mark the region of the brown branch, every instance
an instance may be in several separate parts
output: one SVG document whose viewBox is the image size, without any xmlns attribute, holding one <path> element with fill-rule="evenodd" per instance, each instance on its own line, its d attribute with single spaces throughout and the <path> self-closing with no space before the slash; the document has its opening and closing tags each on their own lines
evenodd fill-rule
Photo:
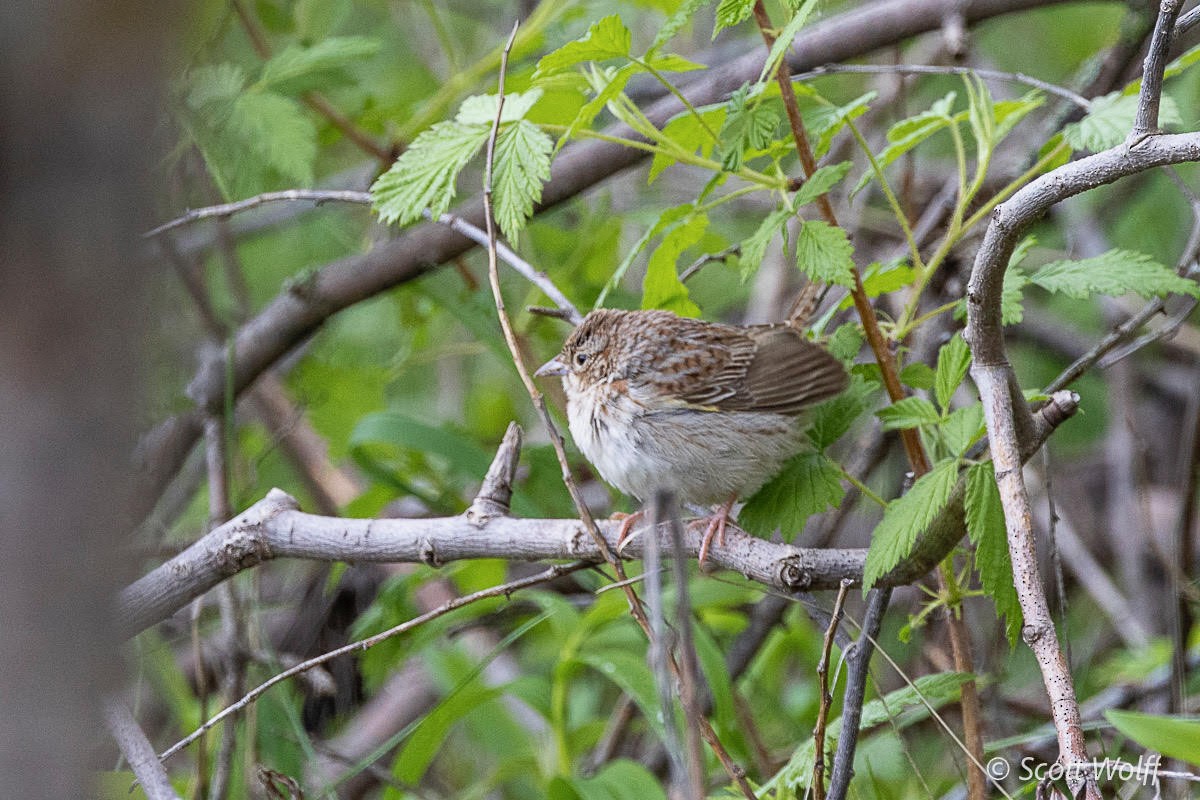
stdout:
<svg viewBox="0 0 1200 800">
<path fill-rule="evenodd" d="M 243 200 L 191 210 L 179 217 L 162 224 L 143 234 L 143 238 L 154 238 L 168 231 L 206 219 L 225 219 L 239 213 L 268 203 L 287 201 L 307 201 L 319 205 L 330 202 L 338 202 L 368 205 L 372 202 L 368 192 L 344 190 L 318 190 L 292 189 L 287 190 L 263 193 Z"/>
<path fill-rule="evenodd" d="M 321 325 L 333 313 L 417 277 L 467 251 L 473 244 L 469 239 L 439 226 L 422 225 L 364 254 L 349 257 L 322 268 L 307 281 L 289 287 L 239 330 L 235 343 L 233 372 L 235 392 L 240 393 L 263 371 Z M 802 71 L 829 62 L 849 59 L 939 27 L 946 10 L 959 4 L 957 0 L 888 0 L 832 17 L 805 30 L 796 38 L 796 51 L 785 59 L 792 71 Z M 644 152 L 609 142 L 594 140 L 569 145 L 554 162 L 552 178 L 545 186 L 539 210 L 550 209 L 645 158 Z M 200 433 L 200 415 L 192 409 L 169 418 L 148 434 L 140 451 L 147 492 L 157 495 L 179 468 Z M 756 50 L 710 70 L 705 79 L 688 85 L 685 94 L 695 106 L 716 102 L 740 85 L 759 76 L 765 56 Z M 225 353 L 214 355 L 200 366 L 187 392 L 197 406 L 219 412 L 225 383 Z M 963 11 L 971 23 L 1006 13 L 1054 4 L 1059 0 L 975 0 Z M 662 125 L 683 108 L 674 97 L 666 97 L 643 109 L 652 123 Z M 482 224 L 482 199 L 478 196 L 460 206 L 457 215 L 477 226 Z M 618 126 L 615 133 L 635 135 Z"/>
</svg>

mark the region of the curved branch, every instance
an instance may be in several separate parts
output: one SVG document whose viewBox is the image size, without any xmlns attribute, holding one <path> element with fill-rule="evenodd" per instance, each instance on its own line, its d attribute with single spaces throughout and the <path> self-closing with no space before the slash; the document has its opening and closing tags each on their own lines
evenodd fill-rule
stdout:
<svg viewBox="0 0 1200 800">
<path fill-rule="evenodd" d="M 328 265 L 307 279 L 291 285 L 237 332 L 233 348 L 234 369 L 226 371 L 226 351 L 211 356 L 198 370 L 188 387 L 188 396 L 201 408 L 213 414 L 222 411 L 227 374 L 232 372 L 234 392 L 241 393 L 261 373 L 320 326 L 332 314 L 390 288 L 420 276 L 470 249 L 474 242 L 442 226 L 425 223 L 364 254 L 351 256 Z M 963 5 L 957 0 L 887 0 L 832 17 L 801 32 L 787 59 L 791 71 L 809 70 L 821 64 L 853 58 L 920 33 L 938 29 L 947 13 Z M 642 160 L 648 154 L 598 139 L 569 145 L 555 161 L 538 211 L 553 207 Z M 164 421 L 148 438 L 142 452 L 147 491 L 156 495 L 181 465 L 201 431 L 195 413 L 188 411 Z M 693 106 L 716 102 L 760 73 L 766 55 L 757 49 L 710 71 L 703 79 L 688 85 L 686 95 Z M 1060 0 L 976 0 L 962 9 L 968 23 L 1003 14 L 1064 2 Z M 660 127 L 683 108 L 675 97 L 666 97 L 645 108 L 647 118 Z M 481 228 L 484 222 L 482 198 L 477 196 L 457 208 L 456 215 Z"/>
<path fill-rule="evenodd" d="M 451 561 L 476 558 L 499 558 L 521 561 L 560 559 L 604 561 L 598 543 L 578 519 L 522 519 L 473 513 L 434 519 L 343 519 L 300 512 L 295 498 L 275 488 L 263 499 L 126 588 L 119 597 L 118 618 L 125 633 L 130 636 L 164 619 L 230 576 L 271 559 L 286 557 L 330 561 L 377 562 L 419 562 L 437 566 Z M 735 527 L 726 545 L 708 554 L 713 565 L 743 574 L 747 578 L 786 593 L 838 588 L 843 579 L 861 582 L 867 549 L 798 548 L 742 534 Z M 952 499 L 924 535 L 911 556 L 876 585 L 893 586 L 912 583 L 938 564 L 963 536 L 962 500 L 966 482 L 961 477 Z M 1034 437 L 1026 456 L 1031 455 L 1059 424 L 1074 413 L 1078 398 L 1072 392 L 1060 392 L 1035 415 Z M 620 553 L 626 559 L 642 558 L 646 533 L 627 542 Z M 618 521 L 596 521 L 607 546 L 615 550 Z M 697 557 L 702 536 L 690 529 L 683 536 L 684 552 Z"/>
<path fill-rule="evenodd" d="M 1076 696 L 1067 663 L 1060 648 L 1040 580 L 1031 525 L 1032 514 L 1021 472 L 1021 454 L 1030 420 L 1020 395 L 1019 386 L 1005 350 L 1000 301 L 1004 274 L 1015 245 L 1026 228 L 1055 204 L 1067 198 L 1151 168 L 1200 159 L 1200 133 L 1149 136 L 1067 164 L 1035 180 L 995 209 L 975 261 L 967 292 L 968 322 L 964 335 L 973 351 L 971 373 L 982 399 L 1005 518 L 1016 588 L 1026 621 L 1022 634 L 1038 661 L 1050 701 L 1062 760 L 1086 763 L 1087 755 Z M 1088 797 L 1099 796 L 1092 781 L 1087 782 Z"/>
</svg>

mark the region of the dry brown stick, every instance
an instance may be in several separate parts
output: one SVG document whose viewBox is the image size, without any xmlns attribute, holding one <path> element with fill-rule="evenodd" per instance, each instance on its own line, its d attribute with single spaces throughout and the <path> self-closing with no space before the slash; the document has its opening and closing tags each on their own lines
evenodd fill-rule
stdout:
<svg viewBox="0 0 1200 800">
<path fill-rule="evenodd" d="M 627 577 L 621 560 L 608 545 L 584 501 L 572 476 L 562 439 L 550 416 L 543 396 L 534 383 L 506 310 L 499 282 L 496 225 L 493 212 L 492 181 L 496 145 L 505 96 L 505 80 L 508 58 L 519 24 L 515 24 L 502 53 L 499 73 L 497 110 L 486 146 L 483 198 L 485 226 L 488 237 L 488 275 L 502 331 L 516 368 L 550 437 L 562 471 L 563 480 L 584 525 L 606 561 L 613 569 L 629 604 L 630 613 L 649 639 L 654 640 L 650 623 L 634 590 L 627 582 Z M 748 800 L 755 800 L 755 793 L 746 779 L 744 770 L 733 761 L 706 718 L 701 717 L 698 721 L 704 738 L 731 778 Z M 681 671 L 674 658 L 668 654 L 672 672 L 678 680 Z"/>
<path fill-rule="evenodd" d="M 832 699 L 828 678 L 828 669 L 832 647 L 843 612 L 845 598 L 851 583 L 844 580 L 839 588 L 824 636 L 821 655 L 816 668 L 819 687 L 819 705 L 817 719 L 813 730 L 814 750 L 814 761 L 812 785 L 815 800 L 825 800 L 824 774 L 825 770 L 824 747 L 827 721 Z"/>
<path fill-rule="evenodd" d="M 518 590 L 550 581 L 567 574 L 592 566 L 591 562 L 577 561 L 573 563 L 554 565 L 543 571 L 531 576 L 495 586 L 456 598 L 435 609 L 408 620 L 380 633 L 359 641 L 353 642 L 302 662 L 277 674 L 247 693 L 240 699 L 208 719 L 201 726 L 159 755 L 160 760 L 166 760 L 193 742 L 219 722 L 243 709 L 272 687 L 294 676 L 346 654 L 365 650 L 381 642 L 406 632 L 457 609 L 486 598 L 502 596 L 507 597 Z"/>
</svg>

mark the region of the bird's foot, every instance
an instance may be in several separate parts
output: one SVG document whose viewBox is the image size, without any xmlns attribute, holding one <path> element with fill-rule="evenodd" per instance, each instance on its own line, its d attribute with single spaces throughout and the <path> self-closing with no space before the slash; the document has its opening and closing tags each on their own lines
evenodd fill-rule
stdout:
<svg viewBox="0 0 1200 800">
<path fill-rule="evenodd" d="M 728 501 L 719 507 L 709 518 L 702 539 L 698 557 L 699 564 L 703 568 L 714 539 L 719 546 L 724 546 L 726 530 L 729 523 L 731 510 L 737 498 L 732 496 Z M 697 523 L 705 521 L 701 519 Z"/>
<path fill-rule="evenodd" d="M 618 529 L 617 544 L 616 550 L 618 554 L 621 554 L 626 543 L 634 535 L 633 526 L 645 516 L 644 510 L 639 510 L 630 514 L 618 513 L 611 516 L 612 519 L 620 519 L 621 523 Z"/>
</svg>

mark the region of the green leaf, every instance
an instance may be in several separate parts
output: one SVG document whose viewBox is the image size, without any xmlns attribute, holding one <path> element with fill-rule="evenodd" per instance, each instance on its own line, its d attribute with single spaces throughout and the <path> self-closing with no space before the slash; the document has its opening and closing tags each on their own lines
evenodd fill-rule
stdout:
<svg viewBox="0 0 1200 800">
<path fill-rule="evenodd" d="M 747 280 L 761 265 L 767 248 L 777 233 L 786 232 L 785 226 L 787 221 L 794 215 L 790 208 L 777 208 L 764 218 L 754 233 L 742 242 L 739 261 L 742 279 Z"/>
<path fill-rule="evenodd" d="M 749 99 L 749 86 L 743 85 L 732 94 L 727 106 L 727 113 L 719 134 L 722 168 L 733 172 L 740 168 L 747 150 L 761 150 L 770 143 L 779 124 L 780 114 L 774 104 L 769 104 Z"/>
<path fill-rule="evenodd" d="M 1010 266 L 1004 276 L 1002 286 L 1001 307 L 1002 325 L 1019 324 L 1023 318 L 1023 289 L 1030 281 L 1028 276 L 1020 269 L 1014 266 Z"/>
<path fill-rule="evenodd" d="M 555 151 L 561 149 L 574 135 L 577 131 L 590 125 L 601 111 L 621 94 L 629 81 L 639 71 L 636 64 L 627 64 L 617 70 L 593 68 L 590 81 L 594 87 L 598 86 L 595 97 L 583 105 L 555 146 Z"/>
<path fill-rule="evenodd" d="M 297 35 L 304 41 L 315 41 L 325 39 L 343 23 L 352 10 L 352 0 L 297 0 L 293 12 Z"/>
<path fill-rule="evenodd" d="M 630 800 L 666 800 L 666 795 L 659 780 L 642 765 L 626 759 L 619 759 L 607 763 L 591 777 L 558 777 L 554 779 L 568 785 L 573 794 L 551 794 L 551 800 Z"/>
<path fill-rule="evenodd" d="M 1200 764 L 1200 720 L 1148 714 L 1137 712 L 1111 709 L 1104 712 L 1106 719 L 1119 731 L 1127 737 L 1147 749 L 1168 758 L 1178 759 L 1193 764 Z"/>
<path fill-rule="evenodd" d="M 848 286 L 853 286 L 853 248 L 843 229 L 818 220 L 809 220 L 804 222 L 797 237 L 796 256 L 798 267 L 815 281 Z"/>
<path fill-rule="evenodd" d="M 654 678 L 647 665 L 644 657 L 626 650 L 612 647 L 598 648 L 589 643 L 577 656 L 577 661 L 594 669 L 632 697 L 641 709 L 646 720 L 660 737 L 664 734 L 664 724 Z"/>
<path fill-rule="evenodd" d="M 973 678 L 972 674 L 947 672 L 921 676 L 908 686 L 889 692 L 885 697 L 873 699 L 863 705 L 861 724 L 863 729 L 888 722 L 898 731 L 925 719 L 929 714 L 929 707 L 936 709 L 959 698 L 962 685 Z M 813 741 L 809 736 L 794 752 L 786 765 L 760 788 L 759 797 L 786 796 L 777 791 L 785 786 L 792 796 L 802 797 L 812 782 L 812 774 L 815 754 Z M 832 753 L 841 731 L 842 721 L 840 715 L 828 723 L 826 753 Z"/>
<path fill-rule="evenodd" d="M 995 145 L 1003 140 L 1025 116 L 1043 105 L 1045 101 L 1044 95 L 1039 90 L 1032 90 L 1018 100 L 1003 100 L 995 103 L 993 109 L 995 127 L 993 135 Z"/>
<path fill-rule="evenodd" d="M 864 592 L 910 554 L 918 538 L 947 503 L 957 481 L 958 459 L 945 459 L 916 481 L 907 493 L 889 503 L 882 519 L 874 530 L 864 569 Z"/>
<path fill-rule="evenodd" d="M 844 362 L 853 362 L 861 349 L 864 339 L 861 324 L 856 322 L 848 322 L 839 326 L 829 338 L 826 347 L 835 358 Z"/>
<path fill-rule="evenodd" d="M 618 16 L 610 15 L 599 20 L 592 25 L 585 36 L 567 44 L 541 58 L 536 67 L 535 77 L 567 69 L 577 64 L 588 61 L 601 61 L 613 58 L 630 56 L 631 35 Z"/>
<path fill-rule="evenodd" d="M 831 188 L 842 180 L 851 168 L 853 162 L 845 161 L 839 163 L 820 167 L 804 182 L 793 197 L 792 204 L 795 208 L 816 200 L 820 196 L 827 193 Z"/>
<path fill-rule="evenodd" d="M 765 485 L 749 499 L 738 516 L 738 524 L 749 532 L 762 537 L 769 537 L 777 528 L 783 533 L 785 540 L 789 541 L 802 530 L 805 522 L 809 516 L 837 507 L 844 495 L 841 471 L 822 452 L 800 453 L 789 461 L 778 475 Z"/>
<path fill-rule="evenodd" d="M 935 381 L 935 395 L 939 408 L 947 410 L 954 393 L 965 377 L 969 368 L 971 357 L 970 349 L 961 335 L 956 334 L 939 350 Z"/>
<path fill-rule="evenodd" d="M 700 241 L 707 229 L 709 220 L 706 214 L 693 214 L 684 221 L 669 230 L 649 259 L 643 285 L 642 309 L 669 309 L 680 315 L 692 317 L 699 316 L 700 310 L 689 298 L 687 290 L 677 274 L 677 261 L 683 252 Z"/>
<path fill-rule="evenodd" d="M 957 93 L 951 92 L 932 105 L 930 109 L 894 124 L 887 133 L 889 145 L 875 157 L 880 170 L 884 170 L 899 158 L 936 133 L 955 123 L 950 111 Z M 877 177 L 875 169 L 870 167 L 863 175 L 850 193 L 851 199 Z"/>
<path fill-rule="evenodd" d="M 1032 282 L 1051 292 L 1061 293 L 1076 299 L 1084 299 L 1096 293 L 1119 296 L 1133 291 L 1145 298 L 1165 296 L 1174 292 L 1200 298 L 1200 286 L 1194 281 L 1183 277 L 1145 254 L 1122 250 L 1112 250 L 1089 259 L 1056 261 L 1044 266 L 1030 278 Z"/>
<path fill-rule="evenodd" d="M 725 28 L 736 26 L 749 17 L 753 9 L 755 0 L 721 0 L 716 10 L 714 30 L 712 36 L 713 40 Z"/>
<path fill-rule="evenodd" d="M 851 374 L 850 383 L 846 391 L 817 405 L 808 413 L 811 421 L 806 432 L 809 438 L 819 449 L 824 450 L 837 441 L 864 412 L 873 405 L 878 386 L 857 374 Z M 851 325 L 852 331 L 857 326 Z"/>
<path fill-rule="evenodd" d="M 691 19 L 699 9 L 707 5 L 710 0 L 685 0 L 659 28 L 647 53 L 649 55 L 655 52 L 678 33 Z"/>
<path fill-rule="evenodd" d="M 939 434 L 951 454 L 961 455 L 980 438 L 984 431 L 982 406 L 979 402 L 956 410 L 949 414 L 939 427 Z"/>
<path fill-rule="evenodd" d="M 911 388 L 928 390 L 933 388 L 935 377 L 935 372 L 931 367 L 921 362 L 914 362 L 907 365 L 899 372 L 900 381 Z"/>
<path fill-rule="evenodd" d="M 764 83 L 774 75 L 789 48 L 791 47 L 796 36 L 807 20 L 816 4 L 816 0 L 803 0 L 799 7 L 794 9 L 794 14 L 785 27 L 780 31 L 771 47 L 758 80 L 760 84 Z"/>
<path fill-rule="evenodd" d="M 267 165 L 277 171 L 283 176 L 301 184 L 310 184 L 313 179 L 313 168 L 317 147 L 315 127 L 298 104 L 291 99 L 269 92 L 247 92 L 238 98 L 229 121 L 230 130 L 250 147 L 253 152 L 264 159 Z"/>
<path fill-rule="evenodd" d="M 1167 65 L 1164 71 L 1164 79 L 1168 79 L 1179 75 L 1192 66 L 1200 62 L 1200 44 L 1196 44 Z M 1136 82 L 1137 86 L 1132 93 L 1136 94 L 1140 92 L 1140 80 Z"/>
<path fill-rule="evenodd" d="M 495 94 L 469 96 L 463 101 L 455 117 L 456 122 L 463 125 L 485 125 L 490 129 L 496 117 L 499 95 Z M 506 93 L 500 124 L 510 123 L 522 120 L 542 96 L 544 91 L 540 88 L 534 88 L 522 93 Z"/>
<path fill-rule="evenodd" d="M 264 65 L 257 85 L 285 93 L 294 94 L 339 83 L 347 83 L 352 79 L 344 73 L 345 68 L 374 56 L 379 51 L 380 43 L 374 39 L 356 36 L 326 38 L 308 47 L 291 45 L 270 58 Z"/>
<path fill-rule="evenodd" d="M 940 419 L 938 412 L 928 400 L 917 396 L 909 396 L 876 411 L 876 416 L 882 419 L 884 430 L 894 430 L 918 427 L 922 425 L 928 425 L 937 424 Z"/>
<path fill-rule="evenodd" d="M 829 151 L 834 137 L 846 125 L 847 121 L 855 119 L 865 113 L 869 108 L 869 104 L 876 96 L 878 92 L 870 91 L 840 106 L 828 102 L 805 114 L 805 120 L 810 136 L 816 139 L 814 150 L 815 157 L 820 159 Z M 799 96 L 802 84 L 794 84 Z"/>
<path fill-rule="evenodd" d="M 233 103 L 245 85 L 245 76 L 240 67 L 229 63 L 200 67 L 189 73 L 187 84 L 186 104 L 190 109 L 211 117 L 212 124 L 220 124 L 232 111 Z"/>
<path fill-rule="evenodd" d="M 686 72 L 707 69 L 706 65 L 692 61 L 676 54 L 668 54 L 660 56 L 656 56 L 644 60 L 646 64 L 659 72 Z"/>
<path fill-rule="evenodd" d="M 386 173 L 376 180 L 371 189 L 373 207 L 385 223 L 407 224 L 418 219 L 427 206 L 435 216 L 445 213 L 456 193 L 456 180 L 459 173 L 484 145 L 490 133 L 489 125 L 464 125 L 455 121 L 447 121 L 435 125 L 420 134 Z"/>
<path fill-rule="evenodd" d="M 1065 141 L 1075 150 L 1100 151 L 1117 145 L 1124 141 L 1131 131 L 1136 112 L 1138 97 L 1125 95 L 1118 91 L 1093 99 L 1087 115 L 1078 122 L 1064 126 L 1062 133 Z M 1164 127 L 1183 124 L 1178 105 L 1165 92 L 1161 97 L 1159 116 L 1159 124 Z"/>
<path fill-rule="evenodd" d="M 689 112 L 681 113 L 670 120 L 662 129 L 663 136 L 687 152 L 692 153 L 698 152 L 706 158 L 711 154 L 715 143 L 709 129 L 719 130 L 723 126 L 727 109 L 723 106 L 702 110 L 699 118 Z M 676 163 L 677 159 L 663 152 L 655 152 L 648 176 L 648 183 L 652 183 L 666 168 Z"/>
<path fill-rule="evenodd" d="M 1007 637 L 1011 646 L 1015 645 L 1023 623 L 1023 615 L 1014 586 L 1004 516 L 991 462 L 972 465 L 968 470 L 964 502 L 965 522 L 969 539 L 975 547 L 975 564 L 984 591 L 993 600 L 998 616 L 1005 616 Z M 977 416 L 982 422 L 982 407 L 973 406 L 980 409 Z"/>
<path fill-rule="evenodd" d="M 894 261 L 886 264 L 875 262 L 868 266 L 863 277 L 864 290 L 868 297 L 877 297 L 907 286 L 912 282 L 915 274 L 913 268 L 908 263 L 901 261 Z M 846 306 L 852 305 L 852 300 Z"/>
<path fill-rule="evenodd" d="M 409 785 L 418 783 L 447 739 L 451 726 L 481 706 L 502 696 L 504 691 L 502 687 L 493 687 L 472 685 L 464 687 L 456 693 L 442 701 L 434 710 L 424 716 L 404 746 L 395 757 L 392 774 L 398 779 Z"/>
<path fill-rule="evenodd" d="M 550 154 L 554 142 L 539 128 L 525 119 L 506 128 L 499 134 L 496 144 L 493 191 L 495 196 L 494 210 L 497 223 L 513 246 L 517 246 L 519 233 L 532 213 L 535 204 L 540 200 L 544 183 L 550 177 Z"/>
</svg>

